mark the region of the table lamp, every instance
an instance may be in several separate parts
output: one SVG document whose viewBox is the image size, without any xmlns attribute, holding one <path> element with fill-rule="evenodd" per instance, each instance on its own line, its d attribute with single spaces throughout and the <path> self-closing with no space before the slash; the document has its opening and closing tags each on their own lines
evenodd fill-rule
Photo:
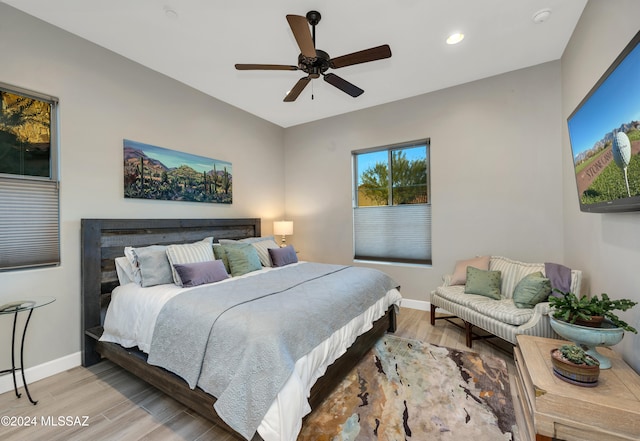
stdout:
<svg viewBox="0 0 640 441">
<path fill-rule="evenodd" d="M 273 230 L 274 235 L 282 235 L 281 246 L 282 247 L 286 246 L 285 235 L 293 235 L 293 221 L 274 221 Z"/>
</svg>

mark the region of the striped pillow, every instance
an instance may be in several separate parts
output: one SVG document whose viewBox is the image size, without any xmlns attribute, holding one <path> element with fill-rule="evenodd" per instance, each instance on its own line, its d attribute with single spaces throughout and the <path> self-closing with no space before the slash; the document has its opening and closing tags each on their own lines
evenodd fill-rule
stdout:
<svg viewBox="0 0 640 441">
<path fill-rule="evenodd" d="M 179 286 L 182 286 L 182 282 L 178 273 L 174 267 L 174 265 L 211 261 L 215 260 L 212 247 L 213 237 L 207 237 L 201 241 L 189 244 L 169 245 L 166 249 L 166 253 L 171 266 L 174 283 Z"/>
<path fill-rule="evenodd" d="M 259 241 L 251 242 L 251 244 L 256 250 L 260 260 L 261 264 L 265 267 L 269 267 L 273 266 L 271 258 L 269 253 L 269 249 L 278 249 L 280 248 L 273 239 L 269 238 L 265 238 L 265 240 Z"/>
<path fill-rule="evenodd" d="M 502 275 L 501 292 L 501 298 L 513 298 L 513 293 L 518 282 L 528 275 L 539 271 L 544 272 L 544 263 L 527 263 L 514 260 L 500 256 L 491 256 L 489 266 L 489 270 L 494 271 L 500 271 Z"/>
</svg>

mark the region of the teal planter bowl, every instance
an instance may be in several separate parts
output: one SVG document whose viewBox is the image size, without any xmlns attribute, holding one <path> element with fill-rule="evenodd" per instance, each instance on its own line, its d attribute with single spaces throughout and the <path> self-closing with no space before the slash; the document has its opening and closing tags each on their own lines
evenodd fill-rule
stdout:
<svg viewBox="0 0 640 441">
<path fill-rule="evenodd" d="M 589 327 L 577 325 L 556 319 L 550 315 L 550 323 L 553 330 L 562 337 L 586 349 L 586 353 L 597 359 L 600 363 L 600 369 L 607 369 L 611 368 L 611 361 L 605 356 L 596 351 L 596 346 L 613 346 L 617 344 L 622 340 L 625 331 L 621 328 L 615 327 L 612 323 L 605 320 L 600 328 Z"/>
</svg>

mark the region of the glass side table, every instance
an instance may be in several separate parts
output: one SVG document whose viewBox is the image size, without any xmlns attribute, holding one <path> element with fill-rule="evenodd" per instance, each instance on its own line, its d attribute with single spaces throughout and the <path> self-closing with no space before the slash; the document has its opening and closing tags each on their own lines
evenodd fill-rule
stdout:
<svg viewBox="0 0 640 441">
<path fill-rule="evenodd" d="M 21 371 L 24 388 L 31 403 L 35 405 L 38 402 L 33 400 L 28 389 L 27 383 L 25 378 L 23 357 L 25 337 L 29 322 L 34 309 L 50 304 L 56 300 L 54 297 L 47 296 L 41 297 L 32 297 L 28 300 L 24 300 L 8 297 L 5 295 L 0 295 L 0 315 L 7 315 L 12 314 L 14 315 L 12 335 L 11 354 L 11 358 L 12 364 L 11 368 L 0 371 L 0 374 L 11 372 L 13 376 L 14 391 L 17 397 L 22 397 L 18 392 L 16 378 L 16 371 Z M 28 312 L 28 315 L 22 333 L 20 348 L 20 366 L 16 368 L 15 351 L 16 327 L 19 312 Z"/>
</svg>

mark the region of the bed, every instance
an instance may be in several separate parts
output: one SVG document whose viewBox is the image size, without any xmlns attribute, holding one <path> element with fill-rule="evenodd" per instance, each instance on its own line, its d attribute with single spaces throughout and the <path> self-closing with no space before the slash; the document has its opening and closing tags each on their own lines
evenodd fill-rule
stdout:
<svg viewBox="0 0 640 441">
<path fill-rule="evenodd" d="M 237 432 L 213 409 L 218 399 L 200 387 L 189 383 L 171 371 L 148 363 L 148 350 L 141 350 L 137 347 L 126 347 L 111 341 L 102 341 L 106 313 L 114 295 L 114 306 L 132 286 L 119 286 L 114 260 L 123 255 L 125 246 L 145 247 L 151 245 L 185 244 L 196 242 L 211 236 L 215 241 L 260 238 L 260 218 L 241 219 L 82 219 L 82 322 L 83 366 L 90 366 L 105 358 L 121 366 L 227 430 Z M 346 348 L 332 348 L 334 360 L 314 368 L 317 375 L 307 375 L 311 384 L 307 385 L 308 403 L 305 396 L 301 403 L 289 399 L 284 387 L 272 404 L 258 431 L 265 440 L 283 440 L 294 439 L 301 424 L 302 417 L 321 402 L 382 334 L 387 331 L 395 331 L 395 313 L 400 297 L 396 289 L 394 293 L 378 301 L 364 313 L 349 321 L 349 341 L 341 343 Z M 313 265 L 300 263 L 281 268 L 260 270 L 245 278 L 258 280 L 262 277 L 282 278 L 281 274 L 317 270 Z M 278 412 L 299 414 L 298 423 L 278 422 Z M 331 336 L 335 339 L 345 340 L 346 325 Z M 309 353 L 310 360 L 317 353 L 327 354 L 328 348 L 319 346 Z M 333 273 L 344 272 L 342 268 L 332 267 L 321 277 L 333 277 Z M 296 361 L 296 368 L 307 369 L 305 356 Z M 186 290 L 189 295 L 197 295 L 197 289 L 221 289 L 205 286 Z M 181 288 L 167 286 L 172 296 Z M 250 439 L 247 431 L 239 431 L 244 438 Z M 230 283 L 240 283 L 243 276 Z M 331 345 L 329 337 L 322 344 Z M 188 297 L 181 292 L 177 298 Z M 227 324 L 224 329 L 235 327 Z M 256 434 L 254 439 L 262 439 Z M 272 412 L 275 406 L 276 417 Z"/>
</svg>

